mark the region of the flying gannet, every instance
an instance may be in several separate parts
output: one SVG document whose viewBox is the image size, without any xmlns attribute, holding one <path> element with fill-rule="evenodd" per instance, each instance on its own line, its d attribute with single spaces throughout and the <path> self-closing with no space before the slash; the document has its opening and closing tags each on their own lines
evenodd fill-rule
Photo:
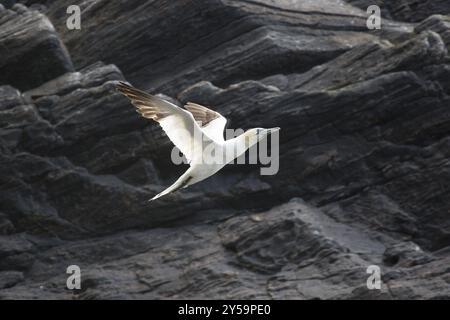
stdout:
<svg viewBox="0 0 450 320">
<path fill-rule="evenodd" d="M 158 122 L 174 145 L 184 154 L 190 166 L 188 170 L 182 175 L 169 187 L 152 198 L 151 201 L 181 188 L 185 188 L 203 180 L 213 175 L 230 162 L 241 155 L 248 149 L 270 133 L 278 131 L 279 127 L 270 129 L 256 128 L 251 129 L 232 139 L 224 140 L 223 134 L 227 120 L 219 113 L 198 104 L 188 102 L 183 109 L 170 102 L 135 88 L 130 85 L 120 81 L 116 85 L 118 91 L 129 98 L 140 114 L 144 117 Z M 204 150 L 208 150 L 216 155 L 221 154 L 227 156 L 225 161 L 207 161 Z"/>
</svg>

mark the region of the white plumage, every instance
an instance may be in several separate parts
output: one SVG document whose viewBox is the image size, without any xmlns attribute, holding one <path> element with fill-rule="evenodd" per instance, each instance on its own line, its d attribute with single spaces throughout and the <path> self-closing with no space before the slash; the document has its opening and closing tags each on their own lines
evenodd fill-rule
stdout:
<svg viewBox="0 0 450 320">
<path fill-rule="evenodd" d="M 184 155 L 189 162 L 190 168 L 169 187 L 150 200 L 154 200 L 173 191 L 183 188 L 203 180 L 214 174 L 231 161 L 238 157 L 254 144 L 271 132 L 279 130 L 279 128 L 267 129 L 257 128 L 249 130 L 237 137 L 229 140 L 224 140 L 224 131 L 227 120 L 217 112 L 203 106 L 190 102 L 185 105 L 185 110 L 165 100 L 137 89 L 123 82 L 119 82 L 116 89 L 129 98 L 143 117 L 157 121 L 173 143 Z M 205 154 L 204 150 L 208 150 L 209 154 L 222 154 L 228 156 L 225 161 L 212 161 Z"/>
</svg>

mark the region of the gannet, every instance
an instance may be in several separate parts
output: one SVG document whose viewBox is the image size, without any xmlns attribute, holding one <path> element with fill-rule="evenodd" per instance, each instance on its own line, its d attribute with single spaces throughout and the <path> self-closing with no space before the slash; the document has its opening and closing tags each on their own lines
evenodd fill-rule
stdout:
<svg viewBox="0 0 450 320">
<path fill-rule="evenodd" d="M 224 140 L 224 131 L 227 119 L 217 112 L 198 104 L 189 102 L 182 108 L 168 101 L 140 90 L 119 80 L 116 84 L 117 90 L 128 98 L 137 109 L 136 111 L 144 117 L 158 122 L 170 140 L 185 156 L 190 166 L 188 170 L 177 179 L 172 185 L 148 201 L 152 201 L 179 189 L 188 187 L 213 175 L 230 162 L 241 155 L 248 149 L 269 134 L 278 131 L 279 127 L 270 129 L 258 128 L 251 129 L 232 139 Z M 226 154 L 226 160 L 215 162 L 207 161 L 203 151 L 214 149 L 213 154 Z"/>
</svg>

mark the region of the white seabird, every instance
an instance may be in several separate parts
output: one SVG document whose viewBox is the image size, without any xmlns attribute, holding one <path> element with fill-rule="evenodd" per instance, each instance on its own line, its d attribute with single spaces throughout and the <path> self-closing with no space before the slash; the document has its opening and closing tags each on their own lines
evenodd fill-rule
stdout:
<svg viewBox="0 0 450 320">
<path fill-rule="evenodd" d="M 203 106 L 189 102 L 185 105 L 183 109 L 170 102 L 135 88 L 123 82 L 118 82 L 116 86 L 119 92 L 127 96 L 140 114 L 144 117 L 158 122 L 174 145 L 184 154 L 190 166 L 188 170 L 182 175 L 169 187 L 152 198 L 151 201 L 172 192 L 199 182 L 213 175 L 227 164 L 244 153 L 247 149 L 272 132 L 278 131 L 279 128 L 266 129 L 260 128 L 251 129 L 233 139 L 224 140 L 223 134 L 227 120 L 221 114 Z M 206 148 L 213 149 L 215 154 L 221 154 L 232 155 L 232 159 L 228 157 L 226 161 L 214 163 L 205 161 L 205 157 L 203 152 Z"/>
</svg>

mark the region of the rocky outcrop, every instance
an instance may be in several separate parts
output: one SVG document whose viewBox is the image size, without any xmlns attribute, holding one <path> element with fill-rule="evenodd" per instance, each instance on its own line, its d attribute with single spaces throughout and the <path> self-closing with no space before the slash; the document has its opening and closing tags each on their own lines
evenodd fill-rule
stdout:
<svg viewBox="0 0 450 320">
<path fill-rule="evenodd" d="M 65 8 L 73 2 L 67 0 L 49 3 L 47 13 L 52 19 L 70 51 L 76 66 L 83 67 L 99 60 L 117 65 L 131 82 L 148 89 L 152 88 L 173 95 L 177 94 L 178 89 L 205 79 L 222 86 L 245 80 L 256 79 L 278 73 L 300 73 L 309 69 L 313 66 L 327 61 L 352 48 L 364 43 L 380 41 L 373 33 L 367 32 L 366 23 L 366 14 L 342 2 L 324 1 L 281 1 L 276 5 L 267 0 L 249 1 L 194 1 L 188 6 L 181 1 L 160 1 L 157 5 L 147 1 L 107 1 L 85 2 L 83 6 L 83 32 L 67 30 Z M 405 31 L 405 27 L 393 22 L 386 22 L 384 32 L 392 36 Z M 98 21 L 110 21 L 99 25 Z"/>
<path fill-rule="evenodd" d="M 434 14 L 450 15 L 450 5 L 448 1 L 444 0 L 427 0 L 423 1 L 415 0 L 398 0 L 394 1 L 384 0 L 345 0 L 349 3 L 365 10 L 372 5 L 378 5 L 382 11 L 384 17 L 387 18 L 401 21 L 414 22 L 419 22 Z"/>
<path fill-rule="evenodd" d="M 450 20 L 449 16 L 437 15 L 433 15 L 423 21 L 415 27 L 416 32 L 421 32 L 425 30 L 431 30 L 438 33 L 446 45 L 448 50 L 450 47 Z"/>
<path fill-rule="evenodd" d="M 44 82 L 52 79 L 69 71 L 73 71 L 73 67 L 67 51 L 57 34 L 53 26 L 47 17 L 36 11 L 30 11 L 24 5 L 17 4 L 11 9 L 6 9 L 0 4 L 0 24 L 2 28 L 0 35 L 0 85 L 8 84 L 22 90 L 27 90 L 35 87 Z M 41 61 L 45 61 L 44 65 Z"/>
<path fill-rule="evenodd" d="M 65 30 L 66 6 L 71 2 L 24 1 L 29 7 L 17 4 L 0 12 L 0 39 L 21 46 L 2 55 L 0 90 L 0 298 L 128 299 L 139 298 L 342 299 L 449 299 L 448 272 L 450 237 L 450 150 L 450 72 L 447 15 L 433 16 L 414 24 L 383 20 L 383 29 L 370 31 L 365 26 L 367 14 L 355 7 L 338 1 L 203 1 L 187 4 L 182 1 L 93 1 L 83 3 L 82 30 Z M 148 204 L 147 200 L 173 182 L 186 168 L 168 162 L 172 145 L 158 126 L 139 117 L 126 99 L 114 90 L 114 81 L 128 81 L 181 104 L 191 101 L 211 106 L 229 119 L 229 128 L 280 127 L 279 172 L 272 176 L 260 176 L 259 165 L 231 165 L 208 180 Z M 82 269 L 82 290 L 66 290 L 66 268 L 74 263 Z M 375 265 L 381 269 L 382 285 L 380 290 L 367 289 L 368 267 Z M 17 25 L 29 26 L 17 35 Z M 24 78 L 20 70 L 34 71 Z M 52 43 L 42 51 L 39 43 Z M 406 21 L 423 20 L 412 15 Z"/>
</svg>

